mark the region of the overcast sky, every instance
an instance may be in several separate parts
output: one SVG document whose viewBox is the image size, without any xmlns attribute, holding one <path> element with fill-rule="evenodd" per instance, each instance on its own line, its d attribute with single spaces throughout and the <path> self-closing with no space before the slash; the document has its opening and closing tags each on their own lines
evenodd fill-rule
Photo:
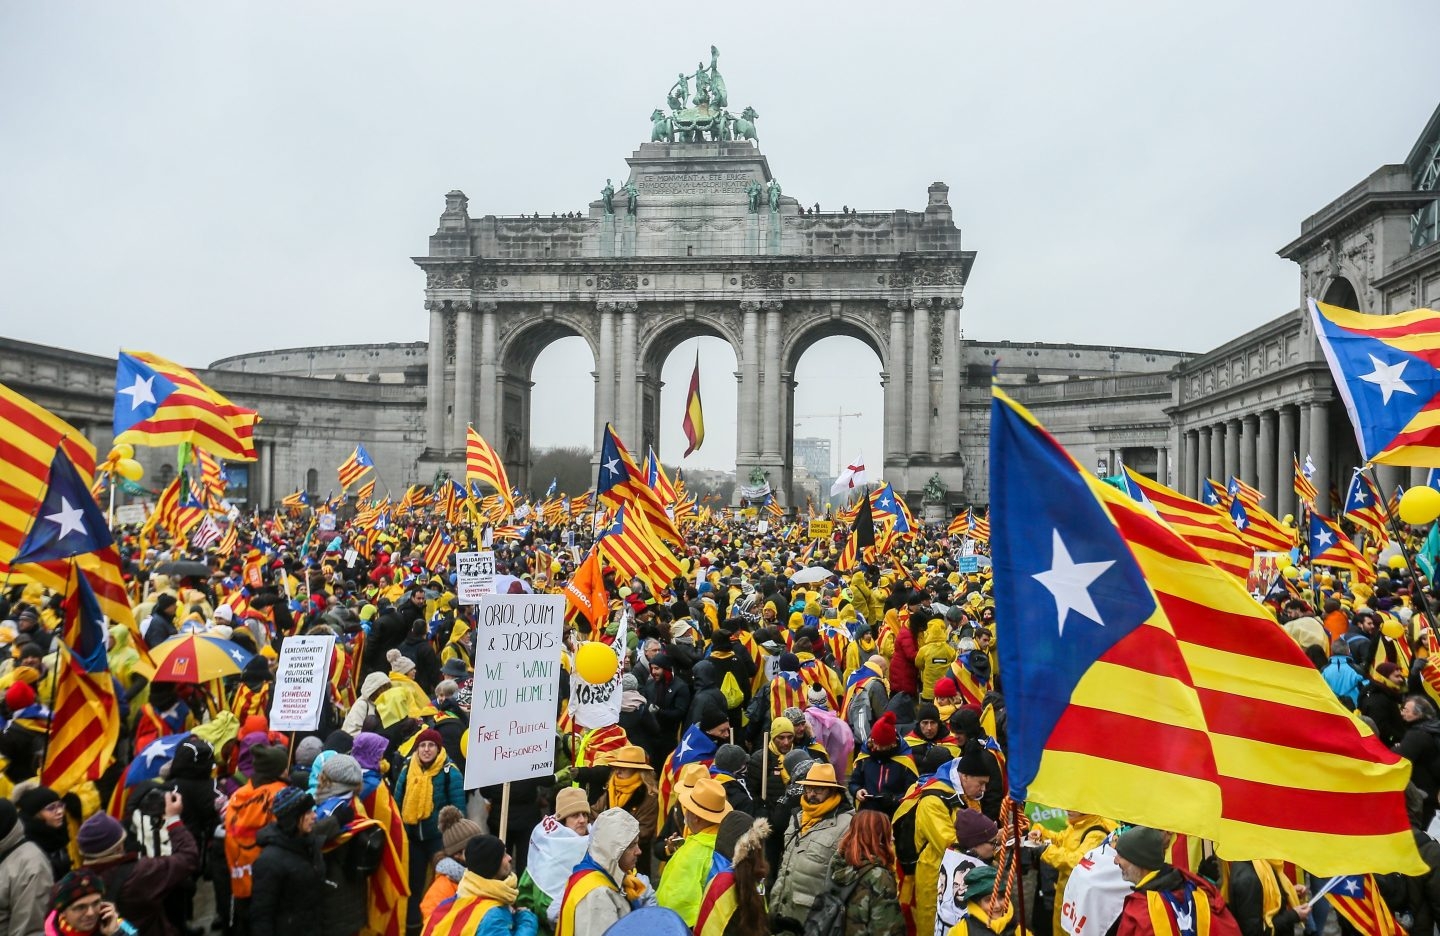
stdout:
<svg viewBox="0 0 1440 936">
<path fill-rule="evenodd" d="M 407 258 L 424 252 L 449 188 L 467 191 L 473 215 L 581 210 L 642 140 L 675 75 L 718 47 L 732 105 L 756 107 L 762 148 L 787 194 L 826 206 L 923 209 L 928 182 L 945 180 L 967 248 L 979 251 L 963 309 L 967 338 L 1111 343 L 1203 351 L 1299 304 L 1297 269 L 1274 255 L 1308 216 L 1382 164 L 1402 161 L 1440 98 L 1440 57 L 1425 54 L 1416 37 L 1434 26 L 1434 2 L 1177 3 L 785 4 L 348 3 L 0 3 L 0 333 L 104 354 L 139 346 L 198 366 L 223 355 L 285 346 L 426 338 L 422 275 Z M 845 450 L 881 455 L 879 361 L 856 340 L 827 339 L 802 359 L 796 413 L 860 412 L 845 424 Z M 589 351 L 576 338 L 551 346 L 536 366 L 536 444 L 591 444 L 591 427 L 568 416 L 591 399 Z M 710 439 L 693 464 L 733 466 L 734 356 L 718 340 L 700 339 Z M 696 344 L 687 341 L 667 360 L 662 418 L 667 461 L 681 452 L 679 414 Z M 832 419 L 801 422 L 796 434 L 835 435 Z"/>
</svg>

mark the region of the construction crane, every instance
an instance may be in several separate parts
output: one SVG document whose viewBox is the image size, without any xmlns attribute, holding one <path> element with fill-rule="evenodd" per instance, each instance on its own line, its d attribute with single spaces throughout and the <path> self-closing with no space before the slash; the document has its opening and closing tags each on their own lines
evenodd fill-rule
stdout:
<svg viewBox="0 0 1440 936">
<path fill-rule="evenodd" d="M 843 412 L 843 408 L 837 408 L 837 413 L 814 414 L 796 415 L 795 421 L 810 419 L 836 419 L 837 429 L 837 434 L 834 454 L 836 475 L 838 476 L 844 465 L 843 442 L 843 421 L 848 418 L 858 418 L 864 415 L 860 412 L 850 413 Z"/>
</svg>

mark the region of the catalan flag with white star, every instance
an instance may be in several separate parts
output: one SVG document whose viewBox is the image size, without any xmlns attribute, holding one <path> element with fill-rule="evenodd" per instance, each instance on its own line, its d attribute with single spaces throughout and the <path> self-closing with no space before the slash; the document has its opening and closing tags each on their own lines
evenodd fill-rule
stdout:
<svg viewBox="0 0 1440 936">
<path fill-rule="evenodd" d="M 1372 874 L 1344 876 L 1324 895 L 1340 914 L 1363 936 L 1403 936 L 1407 932 L 1397 921 L 1380 893 Z"/>
<path fill-rule="evenodd" d="M 1357 470 L 1353 475 L 1347 492 L 1343 509 L 1343 518 L 1349 521 L 1366 532 L 1373 538 L 1383 542 L 1388 540 L 1387 524 L 1388 520 L 1386 506 L 1373 482 L 1367 474 Z"/>
<path fill-rule="evenodd" d="M 1223 860 L 1280 859 L 1323 875 L 1353 871 L 1357 855 L 1376 873 L 1426 871 L 1411 834 L 1405 798 L 1411 767 L 1341 704 L 1307 657 L 1235 578 L 1213 566 L 1147 508 L 1090 474 L 1022 408 L 995 387 L 990 424 L 990 486 L 995 534 L 993 558 L 997 618 L 1006 622 L 1010 638 L 999 645 L 1009 715 L 1008 778 L 1011 796 L 1211 840 Z"/>
<path fill-rule="evenodd" d="M 362 477 L 367 473 L 374 470 L 374 464 L 363 444 L 358 444 L 352 452 L 338 467 L 337 474 L 343 491 Z"/>
<path fill-rule="evenodd" d="M 1311 513 L 1308 535 L 1308 545 L 1311 566 L 1328 566 L 1348 569 L 1362 581 L 1374 578 L 1373 568 L 1360 551 L 1332 519 L 1318 513 Z"/>
<path fill-rule="evenodd" d="M 1440 467 L 1440 313 L 1429 309 L 1419 309 L 1394 315 L 1368 315 L 1311 300 L 1307 301 L 1315 331 L 1353 425 L 1362 462 L 1407 466 Z"/>
<path fill-rule="evenodd" d="M 236 405 L 203 383 L 188 369 L 151 353 L 139 351 L 123 352 L 118 354 L 113 426 L 114 441 L 147 446 L 165 446 L 189 443 L 229 460 L 254 461 L 257 457 L 253 436 L 258 413 Z"/>
</svg>

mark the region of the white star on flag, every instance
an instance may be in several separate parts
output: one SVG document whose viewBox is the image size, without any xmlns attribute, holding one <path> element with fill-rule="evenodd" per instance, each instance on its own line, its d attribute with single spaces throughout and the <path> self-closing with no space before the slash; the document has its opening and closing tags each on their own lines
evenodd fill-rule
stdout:
<svg viewBox="0 0 1440 936">
<path fill-rule="evenodd" d="M 137 374 L 133 386 L 119 389 L 117 393 L 126 394 L 131 397 L 130 404 L 132 411 L 147 403 L 155 404 L 156 400 L 153 391 L 154 376 L 143 378 Z"/>
<path fill-rule="evenodd" d="M 57 537 L 62 539 L 72 532 L 83 534 L 85 529 L 83 522 L 83 511 L 78 507 L 73 507 L 66 498 L 61 496 L 61 511 L 46 515 L 45 519 L 57 524 L 61 529 Z"/>
<path fill-rule="evenodd" d="M 238 663 L 244 662 L 244 652 L 238 648 L 230 652 L 231 657 Z"/>
<path fill-rule="evenodd" d="M 1357 895 L 1364 889 L 1358 880 L 1351 878 L 1339 886 L 1352 896 Z"/>
<path fill-rule="evenodd" d="M 618 459 L 613 458 L 609 461 L 603 463 L 606 471 L 612 474 L 618 474 Z"/>
<path fill-rule="evenodd" d="M 1371 373 L 1359 376 L 1361 380 L 1377 385 L 1382 392 L 1382 405 L 1388 405 L 1394 393 L 1401 392 L 1413 395 L 1417 392 L 1401 378 L 1409 360 L 1401 360 L 1394 364 L 1386 364 L 1372 354 L 1369 357 L 1374 368 Z"/>
<path fill-rule="evenodd" d="M 1317 542 L 1326 547 L 1330 545 L 1333 539 L 1333 534 L 1328 528 L 1322 530 L 1316 537 Z"/>
<path fill-rule="evenodd" d="M 1063 628 L 1069 611 L 1074 610 L 1098 624 L 1105 626 L 1089 592 L 1090 586 L 1114 564 L 1114 560 L 1080 563 L 1074 562 L 1059 532 L 1056 528 L 1053 532 L 1053 551 L 1051 568 L 1045 572 L 1033 574 L 1034 578 L 1051 593 L 1056 602 L 1059 633 L 1063 637 Z"/>
</svg>

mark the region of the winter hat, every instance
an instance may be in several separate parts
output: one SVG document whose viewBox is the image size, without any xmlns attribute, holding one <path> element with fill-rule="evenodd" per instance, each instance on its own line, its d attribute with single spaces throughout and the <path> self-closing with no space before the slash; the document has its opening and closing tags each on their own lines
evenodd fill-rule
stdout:
<svg viewBox="0 0 1440 936">
<path fill-rule="evenodd" d="M 269 661 L 262 655 L 256 655 L 246 662 L 241 675 L 242 679 L 249 680 L 267 680 L 270 676 Z"/>
<path fill-rule="evenodd" d="M 1152 871 L 1158 870 L 1165 865 L 1165 833 L 1149 827 L 1135 826 L 1121 834 L 1115 841 L 1115 848 L 1118 855 L 1143 870 Z"/>
<path fill-rule="evenodd" d="M 2 839 L 12 831 L 18 819 L 16 805 L 8 799 L 2 799 L 0 803 L 0 839 Z"/>
<path fill-rule="evenodd" d="M 952 698 L 958 695 L 958 690 L 955 682 L 953 678 L 946 676 L 937 680 L 934 686 L 934 697 L 943 699 Z"/>
<path fill-rule="evenodd" d="M 83 858 L 98 856 L 111 850 L 124 841 L 126 833 L 123 825 L 107 813 L 98 812 L 86 820 L 80 827 L 76 836 L 76 844 Z M 0 829 L 5 824 L 0 819 Z"/>
<path fill-rule="evenodd" d="M 419 745 L 428 741 L 434 744 L 443 751 L 444 745 L 442 736 L 435 728 L 426 728 L 416 736 L 414 748 L 418 748 Z"/>
<path fill-rule="evenodd" d="M 459 689 L 454 698 L 456 705 L 463 706 L 471 706 L 472 692 L 471 685 L 467 685 Z"/>
<path fill-rule="evenodd" d="M 976 777 L 990 777 L 990 772 L 984 757 L 977 748 L 972 747 L 963 754 L 959 760 L 957 767 L 957 771 L 960 775 Z"/>
<path fill-rule="evenodd" d="M 352 755 L 337 753 L 331 753 L 323 763 L 320 773 L 321 780 L 328 780 L 335 784 L 353 787 L 359 787 L 363 782 L 363 770 Z"/>
<path fill-rule="evenodd" d="M 177 604 L 177 600 L 175 596 L 168 593 L 161 593 L 156 599 L 153 606 L 153 610 L 157 612 L 164 612 L 173 609 Z"/>
<path fill-rule="evenodd" d="M 15 805 L 20 815 L 35 818 L 47 806 L 53 803 L 61 801 L 61 797 L 51 788 L 44 786 L 37 786 L 27 790 L 15 799 Z"/>
<path fill-rule="evenodd" d="M 869 745 L 872 749 L 877 748 L 887 749 L 897 745 L 898 739 L 895 714 L 887 710 L 871 727 L 869 738 Z"/>
<path fill-rule="evenodd" d="M 484 834 L 484 830 L 476 823 L 465 816 L 459 809 L 452 805 L 445 805 L 439 812 L 437 821 L 442 835 L 442 853 L 447 856 L 462 854 L 471 840 L 480 835 Z"/>
<path fill-rule="evenodd" d="M 954 824 L 957 845 L 961 850 L 968 851 L 977 846 L 993 841 L 999 832 L 997 824 L 983 813 L 968 809 L 959 809 L 956 814 Z"/>
<path fill-rule="evenodd" d="M 105 890 L 103 881 L 97 873 L 88 869 L 81 869 L 67 873 L 54 887 L 52 891 L 51 909 L 55 911 L 63 911 L 79 901 L 92 896 L 104 898 Z"/>
<path fill-rule="evenodd" d="M 790 721 L 797 730 L 802 727 L 808 725 L 803 711 L 797 707 L 792 706 L 783 710 L 782 716 Z"/>
<path fill-rule="evenodd" d="M 565 787 L 557 794 L 555 802 L 555 818 L 562 823 L 568 818 L 581 813 L 589 814 L 590 806 L 585 791 L 579 787 Z"/>
<path fill-rule="evenodd" d="M 780 655 L 779 660 L 779 669 L 786 672 L 798 672 L 800 668 L 800 661 L 796 654 L 787 652 Z"/>
<path fill-rule="evenodd" d="M 297 830 L 300 818 L 315 807 L 315 800 L 309 793 L 294 787 L 286 786 L 276 793 L 271 803 L 271 811 L 279 828 L 288 834 L 294 834 Z"/>
<path fill-rule="evenodd" d="M 810 707 L 828 707 L 828 697 L 824 689 L 817 685 L 812 685 L 807 692 L 807 702 Z"/>
<path fill-rule="evenodd" d="M 734 810 L 721 821 L 716 836 L 714 851 L 728 859 L 733 861 L 735 848 L 741 838 L 750 831 L 754 820 L 752 816 L 740 810 Z"/>
<path fill-rule="evenodd" d="M 1378 665 L 1375 669 L 1376 674 L 1387 680 L 1401 672 L 1400 666 L 1394 662 L 1387 661 Z M 7 702 L 8 700 L 8 691 L 7 693 Z"/>
<path fill-rule="evenodd" d="M 485 878 L 494 879 L 499 873 L 506 853 L 504 843 L 497 837 L 487 834 L 482 834 L 471 839 L 465 848 L 464 857 L 464 864 L 467 870 Z"/>
<path fill-rule="evenodd" d="M 295 749 L 294 760 L 295 765 L 301 767 L 310 767 L 318 755 L 324 747 L 324 743 L 319 737 L 311 735 L 304 738 L 299 742 Z"/>
<path fill-rule="evenodd" d="M 385 655 L 391 671 L 403 675 L 411 675 L 415 670 L 416 664 L 408 658 L 404 656 L 398 648 L 391 648 Z"/>
<path fill-rule="evenodd" d="M 368 770 L 378 770 L 383 759 L 388 749 L 389 743 L 386 738 L 378 734 L 370 732 L 362 732 L 356 736 L 351 750 L 351 754 L 362 768 Z"/>
<path fill-rule="evenodd" d="M 639 682 L 636 676 L 632 673 L 626 673 L 622 678 L 622 691 L 639 691 Z"/>
<path fill-rule="evenodd" d="M 748 765 L 748 757 L 743 749 L 733 744 L 724 744 L 719 747 L 714 755 L 713 764 L 718 771 L 737 778 Z"/>
<path fill-rule="evenodd" d="M 6 705 L 12 714 L 18 712 L 35 703 L 36 699 L 36 692 L 29 684 L 22 682 L 15 682 L 5 691 L 4 698 Z"/>
<path fill-rule="evenodd" d="M 989 895 L 993 891 L 997 874 L 996 869 L 988 865 L 982 865 L 970 869 L 966 872 L 964 878 L 965 888 L 963 898 L 966 902 Z"/>
<path fill-rule="evenodd" d="M 783 759 L 784 771 L 789 774 L 793 782 L 797 782 L 802 779 L 815 762 L 808 750 L 796 749 L 787 753 Z"/>
<path fill-rule="evenodd" d="M 794 734 L 795 730 L 795 726 L 789 719 L 782 716 L 772 719 L 770 732 L 772 739 L 782 734 Z"/>
<path fill-rule="evenodd" d="M 288 753 L 282 745 L 262 744 L 255 744 L 250 750 L 252 768 L 251 781 L 258 786 L 277 781 L 285 774 L 288 762 Z"/>
<path fill-rule="evenodd" d="M 918 707 L 916 717 L 918 722 L 927 720 L 940 721 L 938 709 L 934 703 L 930 702 L 925 702 Z"/>
<path fill-rule="evenodd" d="M 445 662 L 441 668 L 441 673 L 445 676 L 458 679 L 462 679 L 470 675 L 470 671 L 463 661 L 458 658 L 452 658 Z"/>
<path fill-rule="evenodd" d="M 342 729 L 336 729 L 325 739 L 324 750 L 347 754 L 351 752 L 353 746 L 354 738 Z"/>
<path fill-rule="evenodd" d="M 958 734 L 964 734 L 967 739 L 978 738 L 982 733 L 982 727 L 980 721 L 980 714 L 971 707 L 963 707 L 956 710 L 952 715 L 950 721 L 951 730 Z"/>
<path fill-rule="evenodd" d="M 934 775 L 946 764 L 954 759 L 950 750 L 940 745 L 936 745 L 926 752 L 918 766 L 920 774 L 924 776 Z"/>
<path fill-rule="evenodd" d="M 703 709 L 698 723 L 702 731 L 707 733 L 728 721 L 728 717 L 725 712 L 709 704 Z"/>
</svg>

